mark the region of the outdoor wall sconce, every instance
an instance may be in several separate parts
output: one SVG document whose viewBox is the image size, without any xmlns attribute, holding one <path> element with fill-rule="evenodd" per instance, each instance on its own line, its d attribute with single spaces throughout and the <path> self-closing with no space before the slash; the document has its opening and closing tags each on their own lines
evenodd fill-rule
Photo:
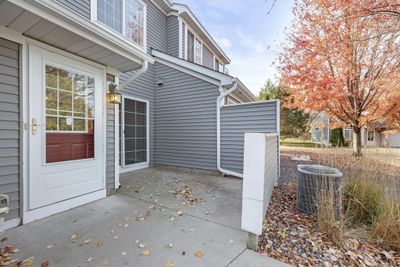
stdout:
<svg viewBox="0 0 400 267">
<path fill-rule="evenodd" d="M 116 104 L 120 104 L 121 102 L 121 94 L 119 90 L 118 89 L 118 85 L 114 83 L 110 83 L 108 87 L 108 99 L 109 103 Z"/>
</svg>

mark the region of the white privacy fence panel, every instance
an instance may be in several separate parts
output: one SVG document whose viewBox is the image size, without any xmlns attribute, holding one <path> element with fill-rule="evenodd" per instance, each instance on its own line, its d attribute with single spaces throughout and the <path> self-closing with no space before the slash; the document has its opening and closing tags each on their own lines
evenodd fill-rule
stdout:
<svg viewBox="0 0 400 267">
<path fill-rule="evenodd" d="M 252 133 L 245 133 L 244 158 L 243 192 L 242 199 L 242 229 L 250 233 L 257 235 L 261 235 L 263 222 L 266 210 L 271 197 L 273 188 L 277 184 L 279 176 L 278 151 L 278 144 L 279 138 L 278 134 Z"/>
</svg>

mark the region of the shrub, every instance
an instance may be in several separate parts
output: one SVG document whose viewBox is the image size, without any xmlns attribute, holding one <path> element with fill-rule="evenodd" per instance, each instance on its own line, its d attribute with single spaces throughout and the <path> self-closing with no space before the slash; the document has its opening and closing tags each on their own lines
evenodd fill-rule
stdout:
<svg viewBox="0 0 400 267">
<path fill-rule="evenodd" d="M 400 205 L 397 200 L 391 199 L 393 200 L 385 200 L 384 207 L 382 213 L 376 220 L 373 225 L 371 229 L 371 234 L 374 239 L 382 246 L 386 248 L 394 250 L 400 252 Z"/>
<path fill-rule="evenodd" d="M 343 134 L 343 130 L 340 128 L 334 128 L 331 133 L 330 142 L 332 145 L 333 146 L 340 147 L 344 146 L 344 142 L 345 142 Z"/>
<path fill-rule="evenodd" d="M 376 182 L 369 179 L 359 178 L 352 181 L 345 186 L 344 190 L 343 203 L 346 219 L 352 223 L 358 225 L 362 225 L 371 226 L 374 221 L 379 217 L 382 212 L 382 202 L 383 194 L 382 187 Z"/>
<path fill-rule="evenodd" d="M 337 213 L 335 202 L 335 197 L 334 186 L 328 184 L 326 178 L 323 178 L 322 184 L 318 186 L 319 190 L 316 196 L 317 216 L 317 221 L 318 229 L 322 232 L 332 241 L 338 243 L 343 240 L 343 226 L 342 222 L 336 219 Z"/>
</svg>

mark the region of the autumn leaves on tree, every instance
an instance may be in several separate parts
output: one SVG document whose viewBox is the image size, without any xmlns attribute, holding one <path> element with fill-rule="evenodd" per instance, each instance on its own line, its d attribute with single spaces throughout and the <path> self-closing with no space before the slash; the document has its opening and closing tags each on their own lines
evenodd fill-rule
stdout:
<svg viewBox="0 0 400 267">
<path fill-rule="evenodd" d="M 334 119 L 336 126 L 350 126 L 354 129 L 353 146 L 353 155 L 361 156 L 361 128 L 368 123 L 383 120 L 393 121 L 398 115 L 400 111 L 400 15 L 400 4 L 399 0 L 298 0 L 293 9 L 295 19 L 288 35 L 289 40 L 280 57 L 280 69 L 282 81 L 290 91 L 291 99 L 286 104 L 287 106 L 317 112 L 323 111 Z"/>
</svg>

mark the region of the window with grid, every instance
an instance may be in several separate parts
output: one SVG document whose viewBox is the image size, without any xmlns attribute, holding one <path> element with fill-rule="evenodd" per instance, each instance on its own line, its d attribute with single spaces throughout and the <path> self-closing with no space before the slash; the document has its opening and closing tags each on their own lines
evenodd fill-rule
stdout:
<svg viewBox="0 0 400 267">
<path fill-rule="evenodd" d="M 147 103 L 127 98 L 124 98 L 123 105 L 123 110 L 121 107 L 120 111 L 123 116 L 123 125 L 121 125 L 121 129 L 120 142 L 124 147 L 124 154 L 120 156 L 121 162 L 125 166 L 134 164 L 147 162 Z"/>
<path fill-rule="evenodd" d="M 121 34 L 128 39 L 140 45 L 140 46 L 144 46 L 145 38 L 145 4 L 138 0 L 97 0 L 97 20 L 114 30 Z"/>
<path fill-rule="evenodd" d="M 46 132 L 73 132 L 86 133 L 93 130 L 94 118 L 94 79 L 87 76 L 50 66 L 46 64 Z"/>
</svg>

